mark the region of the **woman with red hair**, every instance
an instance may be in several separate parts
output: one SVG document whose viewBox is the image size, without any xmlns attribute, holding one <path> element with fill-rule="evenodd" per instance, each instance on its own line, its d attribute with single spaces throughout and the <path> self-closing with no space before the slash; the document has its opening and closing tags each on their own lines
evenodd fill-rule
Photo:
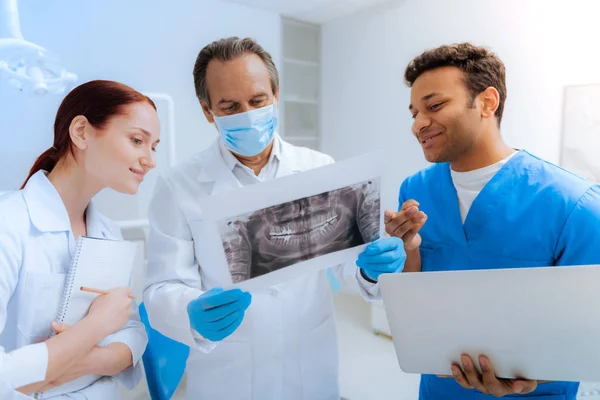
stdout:
<svg viewBox="0 0 600 400">
<path fill-rule="evenodd" d="M 3 398 L 47 398 L 118 399 L 120 395 L 119 381 L 130 389 L 137 385 L 142 375 L 140 359 L 147 343 L 145 330 L 139 319 L 136 305 L 130 298 L 131 288 L 118 288 L 96 298 L 85 317 L 75 325 L 67 327 L 53 320 L 58 309 L 76 240 L 80 235 L 110 239 L 121 239 L 120 230 L 116 224 L 98 212 L 92 199 L 101 189 L 110 188 L 122 193 L 135 194 L 146 173 L 155 166 L 154 152 L 158 143 L 160 127 L 155 105 L 150 98 L 125 85 L 116 82 L 96 80 L 80 85 L 70 92 L 61 103 L 55 119 L 53 145 L 36 160 L 21 190 L 0 197 L 0 341 L 0 393 Z M 94 375 L 100 377 L 87 387 L 61 389 L 61 385 L 85 375 Z"/>
</svg>

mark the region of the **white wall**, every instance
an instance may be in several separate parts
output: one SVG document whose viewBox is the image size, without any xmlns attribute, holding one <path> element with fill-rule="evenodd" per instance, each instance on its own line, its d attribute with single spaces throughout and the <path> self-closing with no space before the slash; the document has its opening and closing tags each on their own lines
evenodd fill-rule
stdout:
<svg viewBox="0 0 600 400">
<path fill-rule="evenodd" d="M 175 101 L 177 159 L 181 160 L 206 147 L 216 136 L 216 130 L 206 122 L 195 96 L 192 74 L 193 64 L 200 49 L 211 41 L 228 36 L 251 36 L 270 52 L 279 66 L 281 57 L 280 19 L 277 14 L 253 9 L 242 5 L 216 0 L 188 0 L 175 2 L 159 0 L 111 0 L 91 1 L 69 0 L 19 0 L 21 27 L 25 39 L 39 44 L 56 53 L 64 65 L 79 76 L 78 84 L 93 79 L 107 79 L 120 81 L 142 91 L 169 93 Z M 34 97 L 12 91 L 8 86 L 0 84 L 0 169 L 5 175 L 0 179 L 0 191 L 20 184 L 36 156 L 52 144 L 54 115 L 63 96 Z"/>
<path fill-rule="evenodd" d="M 426 49 L 449 43 L 467 41 L 490 47 L 506 63 L 508 94 L 502 126 L 503 137 L 512 147 L 524 148 L 553 162 L 559 161 L 563 88 L 568 85 L 600 82 L 600 25 L 598 21 L 600 2 L 593 0 L 576 0 L 556 2 L 536 0 L 404 0 L 324 24 L 322 31 L 322 149 L 338 159 L 380 148 L 393 148 L 396 155 L 392 161 L 391 186 L 386 188 L 384 203 L 387 207 L 396 207 L 398 186 L 406 176 L 427 165 L 420 148 L 410 133 L 411 119 L 408 111 L 409 89 L 403 84 L 403 73 L 408 62 Z"/>
</svg>

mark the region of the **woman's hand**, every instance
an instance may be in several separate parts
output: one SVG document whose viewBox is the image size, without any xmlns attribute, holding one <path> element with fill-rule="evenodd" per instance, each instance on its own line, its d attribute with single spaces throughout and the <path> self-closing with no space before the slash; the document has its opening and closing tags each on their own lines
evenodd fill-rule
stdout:
<svg viewBox="0 0 600 400">
<path fill-rule="evenodd" d="M 101 331 L 106 333 L 104 337 L 116 332 L 125 326 L 130 316 L 132 303 L 130 286 L 122 288 L 114 289 L 103 295 L 99 295 L 92 303 L 85 319 L 91 320 L 96 327 Z"/>
</svg>

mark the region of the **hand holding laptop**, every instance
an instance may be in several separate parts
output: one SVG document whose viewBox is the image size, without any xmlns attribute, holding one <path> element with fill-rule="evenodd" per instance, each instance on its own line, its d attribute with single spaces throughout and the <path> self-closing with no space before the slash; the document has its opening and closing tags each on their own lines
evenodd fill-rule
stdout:
<svg viewBox="0 0 600 400">
<path fill-rule="evenodd" d="M 437 375 L 452 375 L 451 366 L 460 367 L 455 378 L 464 388 L 475 388 L 487 393 L 526 393 L 535 389 L 538 384 L 549 381 L 600 381 L 600 347 L 596 344 L 600 333 L 600 320 L 594 317 L 594 311 L 600 303 L 600 292 L 597 287 L 600 276 L 600 265 L 587 265 L 434 272 L 383 275 L 380 280 L 382 295 L 400 367 L 404 372 Z"/>
<path fill-rule="evenodd" d="M 451 368 L 454 379 L 465 389 L 476 389 L 484 394 L 490 394 L 496 397 L 500 397 L 511 394 L 525 394 L 533 392 L 537 387 L 537 383 L 542 383 L 543 381 L 520 379 L 507 379 L 497 378 L 490 360 L 484 356 L 479 357 L 479 363 L 481 374 L 477 370 L 473 361 L 468 355 L 462 355 L 461 358 L 462 367 L 456 363 Z"/>
</svg>

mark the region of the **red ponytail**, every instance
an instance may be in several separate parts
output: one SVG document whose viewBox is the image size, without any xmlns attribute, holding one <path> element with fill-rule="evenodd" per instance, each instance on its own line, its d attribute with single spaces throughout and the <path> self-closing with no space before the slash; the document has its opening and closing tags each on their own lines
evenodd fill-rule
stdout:
<svg viewBox="0 0 600 400">
<path fill-rule="evenodd" d="M 23 184 L 21 188 L 22 189 L 24 188 L 30 178 L 36 173 L 41 170 L 50 171 L 55 167 L 59 158 L 57 150 L 53 146 L 39 156 L 34 163 L 29 173 L 27 178 Z"/>
</svg>

